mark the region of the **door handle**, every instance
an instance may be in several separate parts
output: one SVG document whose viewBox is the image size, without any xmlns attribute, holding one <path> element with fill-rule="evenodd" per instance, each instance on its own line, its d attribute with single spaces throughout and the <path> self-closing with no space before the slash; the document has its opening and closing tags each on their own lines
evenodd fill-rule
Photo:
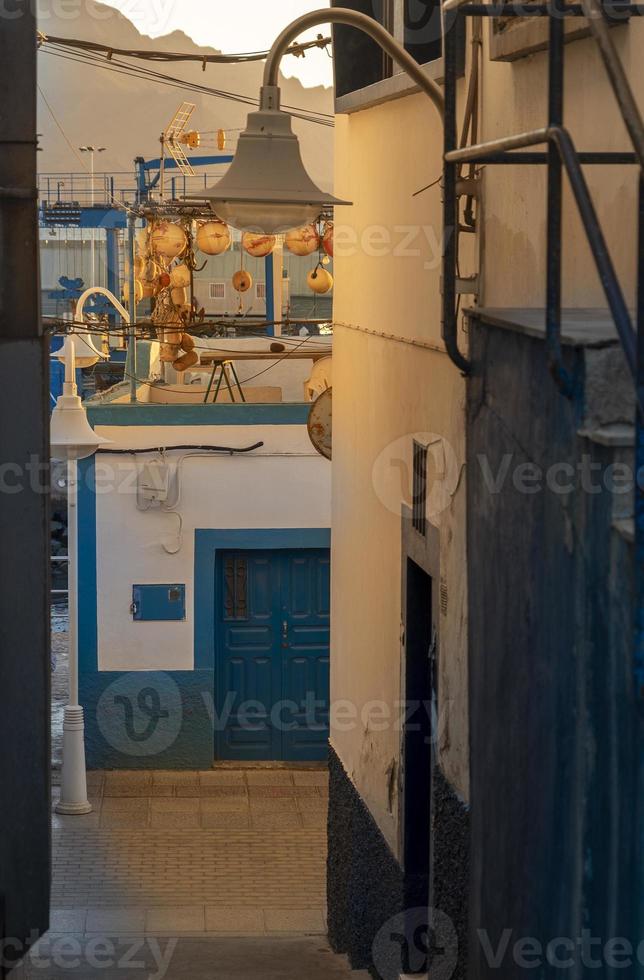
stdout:
<svg viewBox="0 0 644 980">
<path fill-rule="evenodd" d="M 288 641 L 288 621 L 284 620 L 282 623 L 282 647 L 287 648 L 289 644 Z"/>
</svg>

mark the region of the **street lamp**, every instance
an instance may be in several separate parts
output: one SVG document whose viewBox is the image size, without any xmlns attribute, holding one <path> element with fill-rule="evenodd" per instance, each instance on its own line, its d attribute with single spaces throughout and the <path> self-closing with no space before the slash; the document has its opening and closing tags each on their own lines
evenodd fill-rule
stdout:
<svg viewBox="0 0 644 980">
<path fill-rule="evenodd" d="M 78 682 L 78 535 L 77 502 L 78 484 L 77 461 L 93 455 L 101 445 L 110 441 L 96 435 L 90 426 L 75 383 L 76 357 L 73 339 L 68 336 L 65 341 L 65 384 L 52 414 L 50 436 L 52 458 L 67 460 L 68 516 L 68 590 L 69 624 L 69 690 L 68 703 L 64 709 L 63 732 L 63 755 L 60 798 L 55 811 L 64 814 L 82 814 L 90 812 L 92 808 L 87 798 L 84 738 L 84 721 L 83 708 L 79 705 Z"/>
<path fill-rule="evenodd" d="M 90 173 L 91 177 L 90 190 L 90 198 L 91 206 L 94 207 L 95 199 L 95 191 L 94 187 L 95 169 L 94 159 L 95 153 L 101 153 L 107 149 L 103 146 L 84 145 L 79 147 L 79 151 L 90 154 Z M 95 279 L 95 240 L 94 227 L 91 230 L 91 269 L 92 281 L 91 285 L 94 285 Z"/>
<path fill-rule="evenodd" d="M 345 8 L 332 8 L 314 11 L 295 20 L 276 39 L 266 61 L 259 110 L 249 114 L 247 128 L 240 136 L 235 157 L 224 177 L 203 195 L 217 216 L 240 229 L 272 234 L 286 231 L 313 221 L 326 206 L 351 204 L 325 193 L 314 184 L 303 166 L 298 139 L 292 131 L 290 115 L 280 109 L 279 67 L 282 57 L 295 39 L 307 29 L 327 23 L 339 23 L 358 28 L 371 37 L 412 79 L 431 100 L 442 118 L 444 103 L 443 95 L 437 84 L 428 78 L 417 63 L 397 40 L 379 23 L 367 15 Z"/>
</svg>

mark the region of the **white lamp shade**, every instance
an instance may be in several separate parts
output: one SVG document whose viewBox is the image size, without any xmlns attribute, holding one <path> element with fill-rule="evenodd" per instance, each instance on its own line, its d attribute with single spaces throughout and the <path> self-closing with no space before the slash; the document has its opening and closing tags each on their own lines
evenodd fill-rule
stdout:
<svg viewBox="0 0 644 980">
<path fill-rule="evenodd" d="M 111 442 L 109 440 L 97 435 L 91 427 L 88 421 L 86 412 L 78 395 L 60 395 L 51 417 L 50 432 L 51 458 L 62 460 L 79 460 L 92 456 L 100 446 Z"/>
<path fill-rule="evenodd" d="M 94 344 L 90 334 L 83 335 L 74 333 L 67 336 L 74 348 L 75 362 L 77 368 L 85 368 L 93 366 L 100 360 L 105 358 L 102 352 L 98 350 Z M 63 363 L 65 362 L 65 343 L 54 355 L 57 359 Z"/>
<path fill-rule="evenodd" d="M 212 209 L 220 219 L 241 230 L 270 234 L 281 233 L 307 224 L 315 220 L 326 207 L 350 204 L 322 191 L 311 179 L 303 166 L 298 139 L 292 130 L 290 114 L 279 110 L 266 110 L 248 114 L 247 128 L 240 136 L 234 160 L 223 178 L 203 195 L 210 203 Z"/>
</svg>

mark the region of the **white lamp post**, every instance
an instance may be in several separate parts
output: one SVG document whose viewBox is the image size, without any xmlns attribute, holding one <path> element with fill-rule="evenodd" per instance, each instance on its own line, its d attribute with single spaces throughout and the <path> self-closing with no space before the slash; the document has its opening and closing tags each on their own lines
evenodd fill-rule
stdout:
<svg viewBox="0 0 644 980">
<path fill-rule="evenodd" d="M 56 807 L 57 812 L 64 814 L 82 814 L 90 812 L 92 808 L 87 798 L 84 738 L 84 717 L 78 694 L 78 638 L 77 627 L 78 605 L 78 542 L 77 497 L 78 490 L 77 461 L 93 455 L 101 445 L 110 441 L 96 435 L 90 426 L 75 383 L 75 346 L 70 336 L 65 341 L 65 381 L 63 391 L 52 414 L 50 438 L 52 458 L 67 460 L 68 510 L 68 556 L 69 630 L 69 702 L 64 710 L 63 733 L 63 756 L 60 800 Z"/>
<path fill-rule="evenodd" d="M 308 223 L 317 218 L 324 207 L 349 204 L 323 192 L 311 179 L 304 168 L 297 138 L 292 131 L 290 115 L 280 109 L 279 66 L 282 58 L 291 43 L 305 30 L 327 23 L 340 23 L 355 27 L 367 34 L 404 70 L 430 99 L 442 118 L 444 102 L 442 91 L 425 73 L 399 42 L 379 23 L 367 15 L 345 8 L 331 8 L 314 11 L 293 21 L 276 40 L 266 60 L 259 111 L 250 113 L 246 129 L 240 136 L 235 157 L 224 177 L 199 199 L 206 198 L 217 216 L 240 229 L 272 234 L 286 231 Z"/>
</svg>

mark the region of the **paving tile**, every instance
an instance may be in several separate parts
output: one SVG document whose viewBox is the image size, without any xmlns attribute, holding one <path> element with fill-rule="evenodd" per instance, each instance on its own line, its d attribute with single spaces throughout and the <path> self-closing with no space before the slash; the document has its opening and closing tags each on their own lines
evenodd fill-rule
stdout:
<svg viewBox="0 0 644 980">
<path fill-rule="evenodd" d="M 148 813 L 147 807 L 140 811 L 128 811 L 102 812 L 100 819 L 100 829 L 131 829 L 144 829 L 147 825 Z"/>
<path fill-rule="evenodd" d="M 329 778 L 328 770 L 322 770 L 320 771 L 300 771 L 293 773 L 293 781 L 296 786 L 328 786 Z"/>
<path fill-rule="evenodd" d="M 151 814 L 172 812 L 195 813 L 199 813 L 199 798 L 179 798 L 175 797 L 169 798 L 162 798 L 152 798 L 150 801 L 150 810 Z"/>
<path fill-rule="evenodd" d="M 289 786 L 293 785 L 293 776 L 291 772 L 287 770 L 263 770 L 249 770 L 245 773 L 248 786 Z"/>
<path fill-rule="evenodd" d="M 210 812 L 249 812 L 249 805 L 247 797 L 209 797 L 201 797 L 200 804 L 202 812 Z"/>
<path fill-rule="evenodd" d="M 77 815 L 59 814 L 55 812 L 52 813 L 52 829 L 60 830 L 98 829 L 100 820 L 100 814 L 97 810 L 87 814 Z"/>
<path fill-rule="evenodd" d="M 201 796 L 226 797 L 238 797 L 247 798 L 247 791 L 245 785 L 225 785 L 201 783 Z"/>
<path fill-rule="evenodd" d="M 301 815 L 304 828 L 321 828 L 326 829 L 328 821 L 328 816 L 326 811 L 304 810 Z"/>
<path fill-rule="evenodd" d="M 146 796 L 150 795 L 152 784 L 152 773 L 132 773 L 108 772 L 105 777 L 104 792 L 104 796 Z"/>
<path fill-rule="evenodd" d="M 295 796 L 295 788 L 292 784 L 287 786 L 249 786 L 249 796 L 252 804 L 256 799 L 285 798 L 289 798 Z"/>
<path fill-rule="evenodd" d="M 201 818 L 201 827 L 204 829 L 246 829 L 250 827 L 250 813 L 242 811 L 202 811 Z"/>
<path fill-rule="evenodd" d="M 300 813 L 288 813 L 280 812 L 276 813 L 266 812 L 253 812 L 251 816 L 251 824 L 254 829 L 259 830 L 277 830 L 298 829 L 302 829 L 302 821 Z"/>
<path fill-rule="evenodd" d="M 151 934 L 161 934 L 174 935 L 205 932 L 205 912 L 203 906 L 175 907 L 148 909 L 146 916 L 146 933 Z"/>
<path fill-rule="evenodd" d="M 297 812 L 297 802 L 295 797 L 267 798 L 258 797 L 260 798 L 252 798 L 250 802 L 251 811 L 264 812 Z"/>
<path fill-rule="evenodd" d="M 198 828 L 200 825 L 200 816 L 198 811 L 190 812 L 175 811 L 163 812 L 156 812 L 152 811 L 150 815 L 150 827 L 156 829 L 179 829 Z"/>
<path fill-rule="evenodd" d="M 206 931 L 210 933 L 232 934 L 244 936 L 263 935 L 265 931 L 264 916 L 261 908 L 239 907 L 206 907 L 205 913 L 206 917 Z"/>
<path fill-rule="evenodd" d="M 145 929 L 145 909 L 127 907 L 123 908 L 88 909 L 85 929 L 86 933 L 98 933 L 106 936 L 131 934 L 142 935 Z"/>
<path fill-rule="evenodd" d="M 74 934 L 81 935 L 85 932 L 85 926 L 87 915 L 87 909 L 51 909 L 50 914 L 50 927 L 49 931 L 54 934 L 66 934 L 70 933 Z"/>
<path fill-rule="evenodd" d="M 325 934 L 324 915 L 322 909 L 271 909 L 264 909 L 266 928 L 268 933 L 308 934 L 321 935 Z"/>
<path fill-rule="evenodd" d="M 199 778 L 202 786 L 212 786 L 245 785 L 244 772 L 237 770 L 208 770 L 199 772 Z"/>
<path fill-rule="evenodd" d="M 307 810 L 321 810 L 326 812 L 328 808 L 328 802 L 323 796 L 297 796 L 297 804 L 302 811 Z"/>
<path fill-rule="evenodd" d="M 105 773 L 101 771 L 87 771 L 86 775 L 86 779 L 88 790 L 90 787 L 102 790 L 105 780 Z"/>
<path fill-rule="evenodd" d="M 147 812 L 149 802 L 147 798 L 135 797 L 106 797 L 102 802 L 102 813 L 126 812 L 135 813 Z"/>
</svg>

